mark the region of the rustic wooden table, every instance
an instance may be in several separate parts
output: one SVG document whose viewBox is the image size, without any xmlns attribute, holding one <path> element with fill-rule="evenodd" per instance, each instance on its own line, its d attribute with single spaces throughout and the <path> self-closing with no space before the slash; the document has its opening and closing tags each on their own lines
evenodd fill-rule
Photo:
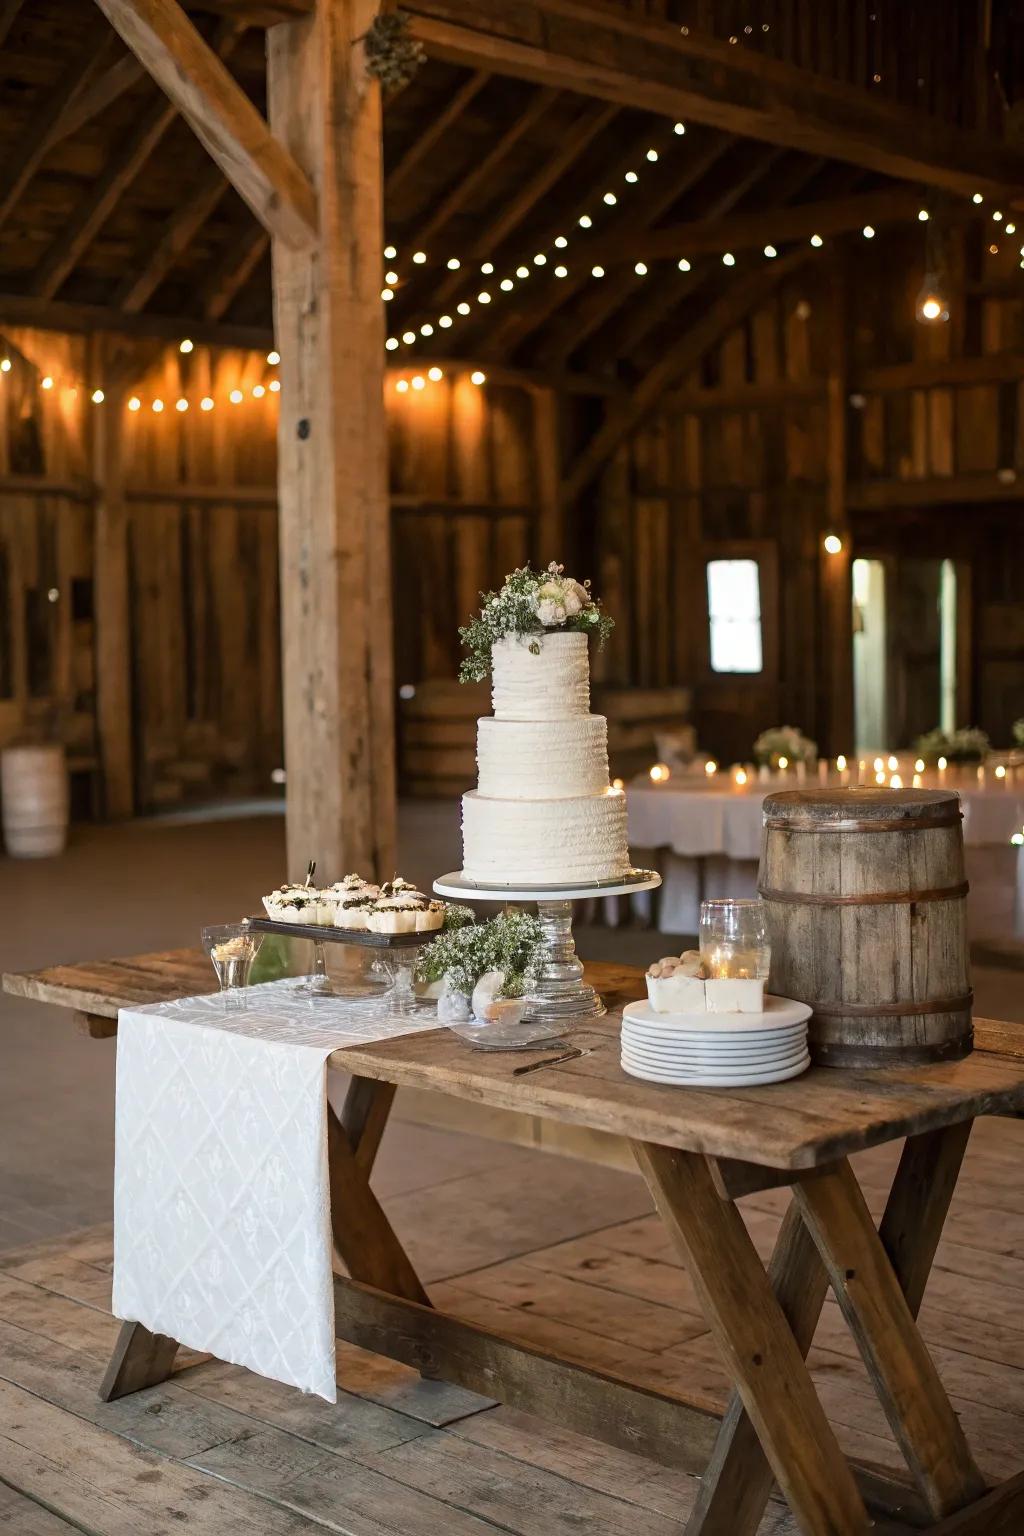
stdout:
<svg viewBox="0 0 1024 1536">
<path fill-rule="evenodd" d="M 685 1089 L 637 1082 L 618 1066 L 619 1009 L 642 989 L 641 972 L 596 964 L 588 972 L 609 1003 L 609 1013 L 577 1032 L 587 1055 L 522 1075 L 512 1074 L 529 1057 L 472 1053 L 444 1030 L 338 1050 L 330 1062 L 353 1075 L 344 1107 L 328 1124 L 334 1242 L 350 1277 L 335 1279 L 336 1327 L 341 1338 L 600 1439 L 704 1477 L 687 1536 L 754 1536 L 776 1480 L 806 1536 L 863 1536 L 870 1528 L 894 1536 L 926 1529 L 933 1536 L 1007 1536 L 1024 1528 L 1024 1472 L 993 1489 L 985 1486 L 915 1321 L 975 1116 L 1024 1113 L 1024 1027 L 976 1020 L 977 1051 L 963 1061 L 923 1067 L 860 1071 L 816 1068 L 788 1083 L 749 1090 Z M 435 1310 L 369 1184 L 373 1163 L 398 1085 L 408 1085 L 609 1132 L 626 1139 L 691 1276 L 734 1381 L 733 1398 L 721 1420 L 680 1393 L 655 1393 Z M 211 971 L 201 950 L 186 950 L 5 976 L 6 991 L 73 1009 L 93 1036 L 114 1034 L 118 1007 L 208 991 Z M 843 1457 L 804 1362 L 830 1284 L 909 1467 L 907 1480 Z M 126 1323 L 100 1390 L 106 1399 L 122 1396 L 168 1377 L 178 1345 Z M 906 1141 L 880 1228 L 875 1228 L 847 1157 L 859 1149 L 905 1137 Z M 793 1198 L 766 1272 L 734 1202 L 739 1195 L 772 1186 L 791 1186 Z"/>
</svg>

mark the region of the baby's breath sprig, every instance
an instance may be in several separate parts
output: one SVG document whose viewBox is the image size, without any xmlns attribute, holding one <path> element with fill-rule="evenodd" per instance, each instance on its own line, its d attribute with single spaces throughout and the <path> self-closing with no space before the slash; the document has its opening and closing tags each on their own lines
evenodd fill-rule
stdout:
<svg viewBox="0 0 1024 1536">
<path fill-rule="evenodd" d="M 564 575 L 564 567 L 552 561 L 545 571 L 537 572 L 528 564 L 508 574 L 500 591 L 481 593 L 482 611 L 458 631 L 468 654 L 462 661 L 459 676 L 462 682 L 481 682 L 491 674 L 491 650 L 495 642 L 508 636 L 529 637 L 529 648 L 536 655 L 540 650 L 540 641 L 544 634 L 554 632 L 594 633 L 602 647 L 615 622 L 602 613 L 600 602 L 591 593 L 589 580 L 582 583 Z"/>
<path fill-rule="evenodd" d="M 436 982 L 446 977 L 452 990 L 470 995 L 480 977 L 489 971 L 501 971 L 505 977 L 501 995 L 505 997 L 522 997 L 535 982 L 546 955 L 546 946 L 538 918 L 520 909 L 509 908 L 487 922 L 443 932 L 420 952 L 416 975 L 417 981 Z"/>
</svg>

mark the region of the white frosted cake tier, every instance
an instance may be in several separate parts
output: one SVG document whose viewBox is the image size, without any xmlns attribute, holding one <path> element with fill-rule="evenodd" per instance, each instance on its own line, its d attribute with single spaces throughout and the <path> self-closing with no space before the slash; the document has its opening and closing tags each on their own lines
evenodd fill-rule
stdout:
<svg viewBox="0 0 1024 1536">
<path fill-rule="evenodd" d="M 477 741 L 478 793 L 492 799 L 531 800 L 555 800 L 604 793 L 609 785 L 607 722 L 603 716 L 585 715 L 540 723 L 484 717 L 478 721 Z"/>
<path fill-rule="evenodd" d="M 480 883 L 538 885 L 583 883 L 625 876 L 630 867 L 627 840 L 625 795 L 613 791 L 577 797 L 545 800 L 487 798 L 474 791 L 463 795 L 463 873 L 467 879 Z"/>
<path fill-rule="evenodd" d="M 590 703 L 588 637 L 585 633 L 563 632 L 540 636 L 508 636 L 496 642 L 492 649 L 492 706 L 495 718 L 502 720 L 542 721 L 587 715 Z M 531 645 L 538 647 L 537 653 L 531 650 Z"/>
</svg>

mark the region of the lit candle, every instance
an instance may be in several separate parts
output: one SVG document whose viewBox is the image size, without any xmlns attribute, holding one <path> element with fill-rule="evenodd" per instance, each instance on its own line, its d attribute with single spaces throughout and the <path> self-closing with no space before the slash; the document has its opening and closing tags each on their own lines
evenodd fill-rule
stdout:
<svg viewBox="0 0 1024 1536">
<path fill-rule="evenodd" d="M 656 763 L 649 771 L 650 780 L 655 783 L 660 783 L 666 781 L 670 776 L 670 770 L 668 766 L 662 763 Z"/>
<path fill-rule="evenodd" d="M 845 755 L 839 754 L 836 759 L 836 767 L 839 775 L 841 785 L 848 785 L 850 781 L 850 774 Z"/>
<path fill-rule="evenodd" d="M 1009 782 L 1005 765 L 1000 764 L 995 767 L 994 772 L 995 778 L 1001 782 L 1001 787 L 1007 788 Z"/>
<path fill-rule="evenodd" d="M 919 758 L 915 762 L 914 769 L 916 774 L 921 775 L 925 770 L 925 763 L 923 759 Z"/>
<path fill-rule="evenodd" d="M 819 782 L 823 785 L 827 785 L 829 768 L 827 760 L 823 758 L 818 760 L 817 770 Z"/>
<path fill-rule="evenodd" d="M 876 785 L 885 785 L 886 780 L 884 771 L 879 770 L 875 773 L 874 777 Z"/>
<path fill-rule="evenodd" d="M 914 772 L 912 783 L 914 788 L 920 788 L 922 783 L 922 777 L 920 773 Z"/>
<path fill-rule="evenodd" d="M 708 759 L 705 764 L 705 773 L 708 778 L 713 777 L 717 771 L 718 766 L 716 761 L 712 759 Z"/>
<path fill-rule="evenodd" d="M 864 782 L 864 777 L 866 769 L 866 760 L 858 760 L 858 774 L 857 781 L 858 785 Z"/>
<path fill-rule="evenodd" d="M 876 757 L 873 762 L 873 769 L 876 774 L 882 771 L 885 766 L 881 757 Z"/>
<path fill-rule="evenodd" d="M 894 789 L 901 789 L 903 786 L 902 778 L 899 773 L 893 773 L 890 778 L 890 787 Z"/>
<path fill-rule="evenodd" d="M 737 766 L 734 772 L 734 781 L 737 786 L 741 787 L 746 785 L 748 776 L 745 770 L 742 766 Z"/>
<path fill-rule="evenodd" d="M 778 768 L 781 774 L 785 775 L 789 765 L 788 758 L 784 755 L 780 755 L 778 758 Z"/>
<path fill-rule="evenodd" d="M 898 758 L 894 755 L 889 755 L 887 762 L 887 766 L 890 772 L 898 770 Z"/>
<path fill-rule="evenodd" d="M 770 769 L 768 764 L 762 763 L 758 768 L 758 781 L 764 783 L 770 781 Z"/>
<path fill-rule="evenodd" d="M 984 786 L 986 778 L 986 770 L 984 764 L 979 764 L 976 771 L 976 778 L 979 786 Z"/>
<path fill-rule="evenodd" d="M 937 760 L 937 768 L 940 785 L 945 782 L 947 766 L 947 760 L 945 756 L 940 756 Z"/>
</svg>

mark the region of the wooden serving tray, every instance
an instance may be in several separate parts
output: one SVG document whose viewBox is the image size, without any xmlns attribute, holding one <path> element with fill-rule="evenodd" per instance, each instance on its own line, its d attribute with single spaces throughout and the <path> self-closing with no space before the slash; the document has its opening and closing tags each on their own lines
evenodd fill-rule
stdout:
<svg viewBox="0 0 1024 1536">
<path fill-rule="evenodd" d="M 393 949 L 414 947 L 429 942 L 441 932 L 440 928 L 428 931 L 389 934 L 330 926 L 300 924 L 274 920 L 264 917 L 254 916 L 248 919 L 249 926 L 255 930 L 290 937 L 325 942 L 348 944 L 379 949 Z"/>
</svg>

